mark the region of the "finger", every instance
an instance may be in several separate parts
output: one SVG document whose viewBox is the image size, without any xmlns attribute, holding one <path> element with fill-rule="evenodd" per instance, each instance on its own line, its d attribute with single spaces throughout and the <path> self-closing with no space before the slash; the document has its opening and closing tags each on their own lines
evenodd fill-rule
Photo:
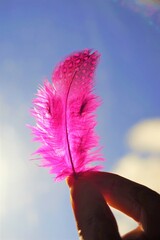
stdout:
<svg viewBox="0 0 160 240">
<path fill-rule="evenodd" d="M 131 217 L 138 222 L 140 222 L 143 228 L 146 235 L 151 239 L 160 239 L 160 195 L 152 190 L 144 186 L 114 174 L 102 172 L 94 172 L 92 173 L 87 173 L 86 178 L 90 181 L 95 183 L 100 190 L 106 200 L 112 207 L 116 208 Z"/>
<path fill-rule="evenodd" d="M 119 240 L 121 239 L 118 232 L 118 228 L 114 217 L 110 209 L 106 203 L 102 195 L 93 184 L 89 182 L 82 178 L 75 179 L 70 177 L 67 181 L 70 188 L 72 206 L 77 224 L 78 231 L 80 239 L 83 240 Z"/>
</svg>

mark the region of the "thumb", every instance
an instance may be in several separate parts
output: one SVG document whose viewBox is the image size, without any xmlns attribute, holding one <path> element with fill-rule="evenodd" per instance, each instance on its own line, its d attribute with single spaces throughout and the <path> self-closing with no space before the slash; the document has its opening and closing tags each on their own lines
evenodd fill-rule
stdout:
<svg viewBox="0 0 160 240">
<path fill-rule="evenodd" d="M 78 233 L 81 240 L 119 240 L 121 239 L 118 232 L 118 228 L 114 217 L 110 209 L 106 203 L 103 197 L 94 184 L 88 181 L 83 177 L 79 176 L 78 178 L 70 177 L 66 180 L 70 188 L 71 202 L 76 221 L 78 230 Z"/>
</svg>

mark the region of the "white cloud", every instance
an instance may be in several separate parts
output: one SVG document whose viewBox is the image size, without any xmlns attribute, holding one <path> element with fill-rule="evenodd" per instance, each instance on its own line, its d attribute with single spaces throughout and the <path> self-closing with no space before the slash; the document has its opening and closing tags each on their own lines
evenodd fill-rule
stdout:
<svg viewBox="0 0 160 240">
<path fill-rule="evenodd" d="M 29 161 L 30 154 L 33 152 L 33 147 L 31 141 L 27 142 L 29 132 L 24 123 L 23 130 L 19 123 L 24 120 L 24 110 L 15 112 L 8 105 L 1 96 L 0 101 L 1 114 L 0 125 L 0 197 L 0 222 L 1 228 L 0 235 L 0 239 L 12 239 L 21 240 L 19 239 L 27 240 L 26 229 L 30 232 L 34 232 L 28 239 L 35 239 L 34 228 L 40 228 L 41 224 L 40 219 L 44 213 L 40 207 L 41 202 L 44 197 L 45 200 L 44 205 L 47 213 L 52 211 L 52 213 L 56 211 L 63 198 L 65 185 L 59 184 L 58 186 L 54 184 L 52 178 L 47 174 L 45 170 L 35 166 L 36 163 Z M 13 121 L 16 119 L 17 117 L 17 121 Z M 21 225 L 21 227 L 17 226 Z"/>
<path fill-rule="evenodd" d="M 29 165 L 26 165 L 26 158 L 25 154 L 26 154 L 25 144 L 19 139 L 15 129 L 10 125 L 1 125 L 1 136 L 0 143 L 1 149 L 0 153 L 1 157 L 0 164 L 1 165 L 0 170 L 0 179 L 1 177 L 0 186 L 0 219 L 3 219 L 5 223 L 12 213 L 16 217 L 19 212 L 23 211 L 26 217 L 32 212 L 32 206 L 37 196 L 37 190 L 34 194 L 32 186 L 36 184 L 34 177 L 32 177 L 33 171 L 29 172 Z"/>
<path fill-rule="evenodd" d="M 136 125 L 129 131 L 128 136 L 128 143 L 132 150 L 132 152 L 125 156 L 120 159 L 117 164 L 113 172 L 114 172 L 122 176 L 139 183 L 145 185 L 150 188 L 160 193 L 160 173 L 159 175 L 160 166 L 160 119 L 151 119 L 140 123 Z M 130 218 L 117 211 L 114 211 L 116 217 L 119 224 L 119 228 L 122 235 L 137 226 L 137 224 Z"/>
<path fill-rule="evenodd" d="M 150 119 L 146 121 L 140 123 L 136 125 L 129 131 L 128 138 L 128 143 L 131 148 L 135 151 L 147 152 L 154 153 L 160 153 L 160 120 L 158 117 L 157 119 L 151 120 Z"/>
<path fill-rule="evenodd" d="M 115 171 L 119 174 L 125 177 L 137 182 L 141 184 L 143 184 L 157 191 L 160 191 L 160 173 L 159 175 L 160 167 L 160 157 L 156 156 L 150 156 L 143 158 L 137 155 L 132 153 L 133 154 L 129 154 L 120 160 L 117 165 Z"/>
</svg>

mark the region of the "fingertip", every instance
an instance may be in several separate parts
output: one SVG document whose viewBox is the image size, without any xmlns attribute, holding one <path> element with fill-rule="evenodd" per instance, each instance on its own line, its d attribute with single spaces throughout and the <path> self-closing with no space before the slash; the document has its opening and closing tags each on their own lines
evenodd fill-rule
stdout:
<svg viewBox="0 0 160 240">
<path fill-rule="evenodd" d="M 71 188 L 75 185 L 75 181 L 78 179 L 77 176 L 73 175 L 71 175 L 66 178 L 66 182 L 69 187 L 70 188 Z"/>
<path fill-rule="evenodd" d="M 73 182 L 71 175 L 70 177 L 69 175 L 66 179 L 66 183 L 69 187 L 70 189 L 73 184 L 72 182 Z"/>
</svg>

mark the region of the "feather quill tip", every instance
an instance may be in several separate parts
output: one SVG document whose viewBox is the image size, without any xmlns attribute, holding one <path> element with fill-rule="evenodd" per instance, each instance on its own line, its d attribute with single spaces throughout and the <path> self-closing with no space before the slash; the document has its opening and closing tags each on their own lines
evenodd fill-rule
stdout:
<svg viewBox="0 0 160 240">
<path fill-rule="evenodd" d="M 101 150 L 98 143 L 99 138 L 95 133 L 94 129 L 96 125 L 95 115 L 95 111 L 100 104 L 100 99 L 93 93 L 94 85 L 94 74 L 100 55 L 97 51 L 92 53 L 92 51 L 87 49 L 79 52 L 73 53 L 57 66 L 53 74 L 51 84 L 47 79 L 44 83 L 38 90 L 36 97 L 33 101 L 33 108 L 31 109 L 31 113 L 36 121 L 36 126 L 31 126 L 32 132 L 34 136 L 34 141 L 37 141 L 41 143 L 41 147 L 33 154 L 41 155 L 41 166 L 50 168 L 50 173 L 54 174 L 56 180 L 60 180 L 72 175 L 77 176 L 80 172 L 100 170 L 101 166 L 92 166 L 92 163 L 95 162 L 104 160 L 101 154 Z"/>
</svg>

